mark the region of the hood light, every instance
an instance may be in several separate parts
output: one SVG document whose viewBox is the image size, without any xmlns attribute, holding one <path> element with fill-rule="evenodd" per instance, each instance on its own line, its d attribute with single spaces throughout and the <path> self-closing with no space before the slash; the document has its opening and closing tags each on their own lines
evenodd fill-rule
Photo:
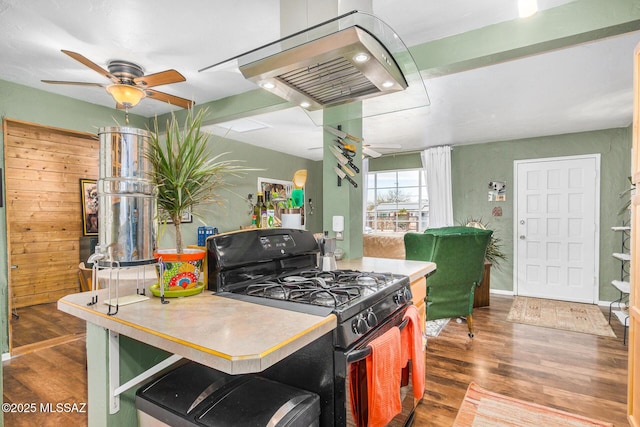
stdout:
<svg viewBox="0 0 640 427">
<path fill-rule="evenodd" d="M 364 53 L 357 53 L 353 58 L 354 61 L 358 63 L 362 63 L 366 62 L 370 59 L 369 55 L 368 55 Z"/>
<path fill-rule="evenodd" d="M 305 108 L 305 109 L 310 107 L 311 104 L 308 102 L 304 101 L 300 103 L 300 107 Z"/>
<path fill-rule="evenodd" d="M 389 88 L 393 86 L 395 84 L 391 81 L 386 81 L 382 83 L 382 86 L 385 88 Z"/>
<path fill-rule="evenodd" d="M 268 90 L 273 89 L 275 88 L 275 84 L 271 82 L 265 82 L 260 85 L 263 88 Z"/>
</svg>

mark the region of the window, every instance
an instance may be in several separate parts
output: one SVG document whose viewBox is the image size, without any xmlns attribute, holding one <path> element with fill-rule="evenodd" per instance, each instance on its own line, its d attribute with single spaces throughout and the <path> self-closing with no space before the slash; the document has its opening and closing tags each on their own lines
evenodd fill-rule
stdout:
<svg viewBox="0 0 640 427">
<path fill-rule="evenodd" d="M 367 177 L 367 194 L 365 195 L 367 203 L 365 225 L 365 232 L 389 232 L 424 231 L 428 226 L 428 211 L 429 207 L 425 177 L 422 169 L 407 169 L 403 170 L 376 172 L 370 172 Z"/>
</svg>

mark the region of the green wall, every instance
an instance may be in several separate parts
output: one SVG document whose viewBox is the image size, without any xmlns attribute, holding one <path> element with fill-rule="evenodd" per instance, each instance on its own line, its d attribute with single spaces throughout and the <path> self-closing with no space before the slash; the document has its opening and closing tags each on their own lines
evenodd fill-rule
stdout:
<svg viewBox="0 0 640 427">
<path fill-rule="evenodd" d="M 454 223 L 463 224 L 470 218 L 481 219 L 493 229 L 500 240 L 508 259 L 499 266 L 492 268 L 491 289 L 513 292 L 513 161 L 518 160 L 600 153 L 601 157 L 600 220 L 600 268 L 599 273 L 600 301 L 612 301 L 620 296 L 610 284 L 611 280 L 619 278 L 621 264 L 612 258 L 611 253 L 620 249 L 620 235 L 611 231 L 610 227 L 621 224 L 623 217 L 617 214 L 625 202 L 619 195 L 629 187 L 632 136 L 631 127 L 518 140 L 454 146 L 452 153 L 452 178 Z M 380 171 L 398 169 L 410 169 L 422 167 L 419 153 L 388 156 L 370 160 L 370 171 Z M 488 202 L 488 181 L 505 181 L 507 185 L 507 202 Z M 502 207 L 503 215 L 499 217 L 492 217 L 492 209 L 497 206 Z"/>
<path fill-rule="evenodd" d="M 619 296 L 610 284 L 611 280 L 619 278 L 620 264 L 611 257 L 612 251 L 619 251 L 621 237 L 609 228 L 621 224 L 622 218 L 617 214 L 624 201 L 618 195 L 629 187 L 631 140 L 631 128 L 622 128 L 537 138 L 469 145 L 455 146 L 452 153 L 453 208 L 455 223 L 463 223 L 468 218 L 482 218 L 503 242 L 503 248 L 508 258 L 501 268 L 492 268 L 491 289 L 513 291 L 513 206 L 514 192 L 513 161 L 518 160 L 600 153 L 601 157 L 600 220 L 600 301 L 611 301 Z M 505 181 L 507 185 L 507 202 L 488 202 L 487 185 L 489 181 Z M 492 217 L 492 209 L 497 206 L 502 207 L 503 215 L 499 217 Z"/>
<path fill-rule="evenodd" d="M 232 185 L 220 193 L 225 200 L 221 205 L 211 205 L 199 207 L 197 212 L 202 218 L 194 218 L 193 223 L 183 224 L 182 231 L 185 244 L 197 244 L 197 227 L 203 225 L 216 226 L 220 232 L 236 230 L 241 226 L 251 224 L 250 206 L 247 200 L 247 195 L 252 193 L 254 202 L 256 201 L 257 177 L 291 181 L 296 170 L 301 169 L 307 169 L 308 173 L 307 183 L 305 187 L 305 209 L 307 209 L 307 220 L 306 229 L 319 233 L 322 229 L 322 179 L 322 163 L 289 155 L 227 139 L 220 139 L 214 136 L 210 139 L 210 143 L 213 147 L 213 153 L 230 153 L 220 159 L 238 159 L 243 161 L 242 167 L 258 168 L 262 170 L 249 172 L 242 178 L 231 177 L 227 182 Z M 159 241 L 158 246 L 162 248 L 173 248 L 175 235 L 173 227 L 167 226 Z M 314 207 L 313 214 L 309 215 L 307 202 L 310 197 L 313 201 Z"/>
</svg>

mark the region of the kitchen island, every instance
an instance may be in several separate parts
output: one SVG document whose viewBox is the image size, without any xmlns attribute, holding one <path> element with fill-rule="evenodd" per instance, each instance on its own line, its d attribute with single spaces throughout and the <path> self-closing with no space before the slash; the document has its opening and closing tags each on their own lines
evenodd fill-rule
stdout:
<svg viewBox="0 0 640 427">
<path fill-rule="evenodd" d="M 145 301 L 119 306 L 117 314 L 108 316 L 107 290 L 100 290 L 97 304 L 88 307 L 90 293 L 71 294 L 58 301 L 58 309 L 87 321 L 87 345 L 89 425 L 104 426 L 135 425 L 135 385 L 122 393 L 117 407 L 111 397 L 113 390 L 169 357 L 183 357 L 231 374 L 262 371 L 292 353 L 333 330 L 336 326 L 335 315 L 322 317 L 219 297 L 208 291 L 198 295 L 170 300 L 170 304 L 162 304 L 160 298 L 152 297 Z M 426 262 L 368 258 L 341 261 L 338 267 L 371 271 L 376 270 L 408 275 L 414 283 L 434 271 L 435 264 Z M 120 295 L 126 295 L 127 289 L 121 288 Z"/>
</svg>

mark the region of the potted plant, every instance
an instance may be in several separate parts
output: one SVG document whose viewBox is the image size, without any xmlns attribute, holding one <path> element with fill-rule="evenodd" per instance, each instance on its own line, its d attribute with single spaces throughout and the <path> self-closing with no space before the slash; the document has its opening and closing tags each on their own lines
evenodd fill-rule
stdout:
<svg viewBox="0 0 640 427">
<path fill-rule="evenodd" d="M 506 260 L 507 256 L 502 250 L 502 242 L 500 238 L 496 237 L 495 233 L 493 233 L 486 251 L 485 259 L 498 268 L 500 268 L 500 262 Z M 482 219 L 476 219 L 472 218 L 467 220 L 465 225 L 468 227 L 473 227 L 483 229 L 487 229 L 489 224 L 483 223 Z"/>
<path fill-rule="evenodd" d="M 198 293 L 205 287 L 200 281 L 200 267 L 206 253 L 198 249 L 184 249 L 181 225 L 185 214 L 197 215 L 195 208 L 205 203 L 220 203 L 219 190 L 228 185 L 227 180 L 228 176 L 240 176 L 249 169 L 241 167 L 238 160 L 221 160 L 227 153 L 213 155 L 209 146 L 210 135 L 200 129 L 207 111 L 206 107 L 195 112 L 189 108 L 183 123 L 178 120 L 173 112 L 166 122 L 165 133 L 161 133 L 157 117 L 144 155 L 149 163 L 149 177 L 156 188 L 159 219 L 163 224 L 172 223 L 175 230 L 175 248 L 155 251 L 164 268 L 163 287 L 170 297 L 173 292 L 176 296 Z M 159 286 L 151 289 L 154 294 L 159 294 Z"/>
</svg>

